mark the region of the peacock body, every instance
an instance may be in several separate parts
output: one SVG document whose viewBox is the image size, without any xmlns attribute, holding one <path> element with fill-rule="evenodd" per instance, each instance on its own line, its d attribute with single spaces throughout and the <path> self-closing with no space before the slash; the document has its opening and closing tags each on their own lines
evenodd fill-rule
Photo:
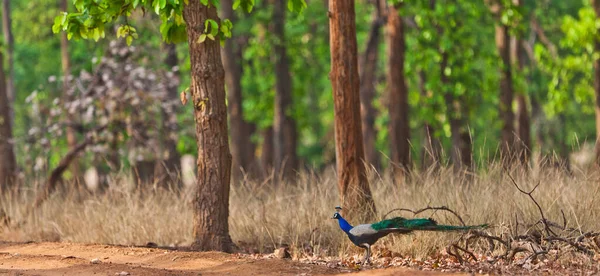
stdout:
<svg viewBox="0 0 600 276">
<path fill-rule="evenodd" d="M 338 220 L 340 228 L 346 233 L 352 243 L 367 250 L 365 256 L 363 263 L 367 262 L 370 257 L 370 247 L 380 239 L 391 233 L 399 233 L 404 234 L 416 231 L 466 231 L 476 229 L 487 228 L 486 224 L 470 226 L 439 225 L 435 220 L 428 218 L 423 218 L 409 219 L 401 217 L 397 217 L 370 224 L 362 224 L 354 226 L 348 223 L 337 211 L 332 218 Z"/>
</svg>

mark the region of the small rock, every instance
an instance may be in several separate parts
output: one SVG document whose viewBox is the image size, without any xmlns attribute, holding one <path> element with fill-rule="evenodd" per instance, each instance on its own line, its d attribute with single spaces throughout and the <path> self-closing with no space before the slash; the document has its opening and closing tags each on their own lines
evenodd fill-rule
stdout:
<svg viewBox="0 0 600 276">
<path fill-rule="evenodd" d="M 126 276 L 130 275 L 130 273 L 125 271 L 121 271 L 123 272 L 115 273 L 115 275 L 120 276 Z"/>
<path fill-rule="evenodd" d="M 101 263 L 100 259 L 96 258 L 92 259 L 90 262 L 93 264 L 97 264 Z"/>
<path fill-rule="evenodd" d="M 282 247 L 277 249 L 274 251 L 274 256 L 279 259 L 290 258 L 291 258 L 291 256 L 289 252 L 286 247 Z"/>
</svg>

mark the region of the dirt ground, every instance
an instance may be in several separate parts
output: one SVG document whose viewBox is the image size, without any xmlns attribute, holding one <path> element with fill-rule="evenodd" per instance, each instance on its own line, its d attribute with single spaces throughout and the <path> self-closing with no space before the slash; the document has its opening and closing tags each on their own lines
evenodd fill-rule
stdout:
<svg viewBox="0 0 600 276">
<path fill-rule="evenodd" d="M 65 243 L 10 243 L 0 242 L 0 275 L 154 275 L 349 275 L 348 270 L 337 268 L 329 268 L 324 265 L 314 265 L 301 263 L 289 260 L 269 259 L 255 259 L 247 256 L 214 252 L 191 252 L 154 248 Z M 367 270 L 349 273 L 353 275 L 440 275 L 439 273 L 415 271 L 404 268 L 395 268 L 391 269 Z"/>
</svg>

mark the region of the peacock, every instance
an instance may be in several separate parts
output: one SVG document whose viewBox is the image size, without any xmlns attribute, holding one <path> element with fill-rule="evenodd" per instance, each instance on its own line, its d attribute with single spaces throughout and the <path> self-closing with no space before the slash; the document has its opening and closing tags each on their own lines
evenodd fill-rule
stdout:
<svg viewBox="0 0 600 276">
<path fill-rule="evenodd" d="M 350 225 L 340 214 L 341 207 L 336 207 L 336 213 L 334 213 L 333 218 L 338 220 L 340 228 L 347 234 L 349 238 L 355 245 L 366 249 L 366 254 L 361 264 L 369 263 L 371 251 L 370 247 L 381 238 L 391 233 L 398 233 L 405 234 L 414 231 L 463 231 L 486 228 L 487 224 L 468 226 L 439 225 L 437 222 L 430 218 L 421 218 L 409 219 L 401 217 L 397 217 L 370 224 L 363 224 L 355 226 Z"/>
</svg>

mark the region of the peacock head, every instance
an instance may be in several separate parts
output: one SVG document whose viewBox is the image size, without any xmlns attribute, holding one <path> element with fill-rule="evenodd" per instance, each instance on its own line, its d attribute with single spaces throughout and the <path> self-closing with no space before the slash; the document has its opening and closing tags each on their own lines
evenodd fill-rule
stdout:
<svg viewBox="0 0 600 276">
<path fill-rule="evenodd" d="M 338 206 L 334 209 L 336 209 L 336 211 L 333 216 L 332 219 L 338 219 L 342 218 L 340 214 L 339 213 L 342 209 L 342 208 Z"/>
</svg>

